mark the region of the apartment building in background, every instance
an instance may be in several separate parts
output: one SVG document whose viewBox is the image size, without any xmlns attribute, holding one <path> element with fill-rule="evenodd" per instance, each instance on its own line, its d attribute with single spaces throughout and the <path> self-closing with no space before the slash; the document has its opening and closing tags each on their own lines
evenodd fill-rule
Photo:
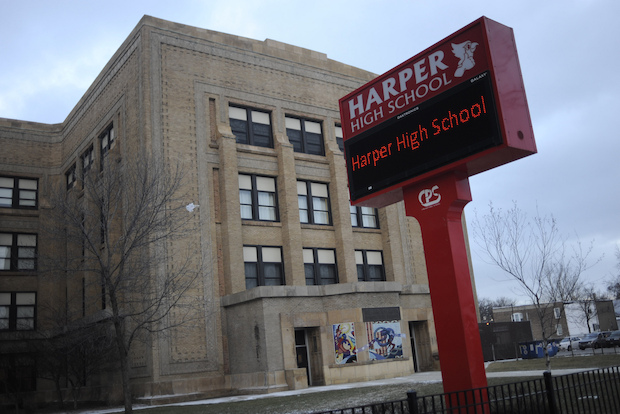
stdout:
<svg viewBox="0 0 620 414">
<path fill-rule="evenodd" d="M 207 396 L 276 391 L 401 376 L 440 367 L 421 235 L 417 220 L 406 216 L 402 202 L 380 209 L 350 206 L 337 100 L 376 75 L 329 59 L 324 54 L 271 40 L 259 41 L 184 25 L 144 16 L 62 124 L 50 124 L 0 118 L 0 383 L 17 382 L 38 404 L 55 400 L 53 383 L 37 376 L 37 360 L 26 345 L 46 329 L 46 302 L 62 303 L 79 289 L 45 277 L 44 255 L 67 253 L 40 230 L 50 218 L 52 192 L 61 186 L 68 192 L 78 192 L 83 174 L 96 173 L 105 157 L 114 157 L 114 163 L 130 163 L 145 155 L 164 164 L 180 163 L 187 175 L 186 189 L 198 230 L 190 236 L 190 243 L 200 247 L 201 263 L 207 263 L 197 294 L 205 301 L 200 320 L 181 328 L 182 335 L 155 336 L 133 348 L 130 357 L 133 393 L 136 398 Z M 118 381 L 110 377 L 84 383 L 83 399 L 113 402 L 121 400 Z M 98 304 L 83 304 L 85 320 L 102 310 Z M 170 267 L 175 265 L 175 253 L 164 251 Z"/>
</svg>

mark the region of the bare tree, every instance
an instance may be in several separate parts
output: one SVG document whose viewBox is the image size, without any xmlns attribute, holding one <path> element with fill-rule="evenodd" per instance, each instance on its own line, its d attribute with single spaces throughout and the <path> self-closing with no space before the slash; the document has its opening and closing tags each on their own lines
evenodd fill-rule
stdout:
<svg viewBox="0 0 620 414">
<path fill-rule="evenodd" d="M 170 169 L 159 163 L 143 158 L 119 160 L 109 155 L 102 160 L 102 171 L 91 171 L 85 174 L 79 186 L 71 191 L 59 190 L 51 201 L 52 221 L 58 227 L 49 229 L 64 249 L 64 256 L 56 254 L 49 258 L 47 266 L 51 273 L 64 278 L 69 296 L 82 297 L 82 318 L 86 317 L 100 325 L 108 323 L 117 349 L 125 409 L 127 413 L 132 411 L 129 358 L 131 349 L 139 341 L 149 342 L 154 334 L 161 334 L 201 317 L 202 299 L 198 281 L 203 269 L 199 247 L 189 242 L 187 237 L 196 225 L 198 219 L 184 208 L 188 201 L 184 196 L 184 178 L 180 168 Z"/>
<path fill-rule="evenodd" d="M 488 262 L 497 266 L 516 281 L 522 293 L 527 296 L 535 307 L 537 316 L 542 328 L 542 337 L 545 353 L 547 369 L 550 369 L 550 360 L 546 346 L 556 330 L 554 325 L 561 315 L 557 315 L 558 305 L 574 300 L 581 284 L 581 274 L 590 267 L 587 260 L 592 248 L 584 252 L 580 243 L 568 247 L 566 239 L 560 235 L 555 218 L 538 214 L 531 218 L 514 203 L 512 208 L 505 211 L 490 206 L 489 213 L 480 218 L 476 215 L 473 228 L 474 242 L 480 247 Z"/>
<path fill-rule="evenodd" d="M 28 342 L 29 352 L 37 356 L 37 377 L 50 380 L 54 383 L 60 408 L 64 408 L 64 396 L 62 390 L 68 383 L 73 401 L 73 409 L 77 408 L 82 388 L 97 375 L 117 368 L 114 362 L 118 360 L 113 335 L 110 335 L 110 324 L 95 318 L 82 318 L 71 314 L 80 308 L 71 304 L 72 299 L 77 300 L 82 298 L 68 298 L 68 303 L 59 303 L 55 301 L 42 302 L 40 306 L 42 317 L 40 323 L 47 328 L 37 330 L 37 338 Z"/>
</svg>

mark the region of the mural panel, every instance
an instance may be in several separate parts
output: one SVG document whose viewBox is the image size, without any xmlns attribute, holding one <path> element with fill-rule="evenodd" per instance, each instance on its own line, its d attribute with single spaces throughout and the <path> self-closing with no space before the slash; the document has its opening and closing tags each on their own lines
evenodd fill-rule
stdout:
<svg viewBox="0 0 620 414">
<path fill-rule="evenodd" d="M 355 336 L 354 323 L 350 322 L 333 325 L 333 333 L 335 349 L 335 358 L 336 364 L 343 364 L 355 362 L 357 361 L 357 352 Z"/>
<path fill-rule="evenodd" d="M 398 358 L 403 356 L 402 338 L 405 334 L 401 334 L 400 321 L 383 321 L 379 322 L 367 322 L 366 326 L 368 341 L 369 360 L 378 360 Z"/>
</svg>

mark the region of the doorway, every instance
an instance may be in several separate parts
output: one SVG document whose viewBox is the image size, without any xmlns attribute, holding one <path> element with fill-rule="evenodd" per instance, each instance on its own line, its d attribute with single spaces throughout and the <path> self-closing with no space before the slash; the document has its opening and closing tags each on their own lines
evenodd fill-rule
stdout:
<svg viewBox="0 0 620 414">
<path fill-rule="evenodd" d="M 432 355 L 430 341 L 430 336 L 428 332 L 428 321 L 410 321 L 409 326 L 411 347 L 414 372 L 418 372 L 430 370 L 432 369 L 433 365 Z"/>
<path fill-rule="evenodd" d="M 320 329 L 317 327 L 309 328 L 295 328 L 295 340 L 297 367 L 306 369 L 306 372 L 309 386 L 314 386 L 325 385 L 322 367 L 322 358 L 320 342 Z"/>
</svg>

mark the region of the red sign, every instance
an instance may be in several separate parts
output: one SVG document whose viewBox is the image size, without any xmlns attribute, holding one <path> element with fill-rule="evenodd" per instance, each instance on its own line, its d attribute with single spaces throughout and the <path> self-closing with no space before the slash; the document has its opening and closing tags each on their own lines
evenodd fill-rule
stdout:
<svg viewBox="0 0 620 414">
<path fill-rule="evenodd" d="M 455 86 L 459 83 L 470 78 L 473 71 L 480 74 L 488 69 L 487 55 L 485 38 L 482 31 L 482 25 L 478 24 L 452 36 L 410 59 L 341 99 L 340 105 L 342 126 L 345 137 L 350 138 L 418 105 L 423 102 Z"/>
<path fill-rule="evenodd" d="M 448 171 L 458 170 L 469 176 L 534 153 L 536 149 L 512 29 L 483 17 L 339 100 L 352 203 L 379 207 L 402 200 L 402 187 Z"/>
</svg>

